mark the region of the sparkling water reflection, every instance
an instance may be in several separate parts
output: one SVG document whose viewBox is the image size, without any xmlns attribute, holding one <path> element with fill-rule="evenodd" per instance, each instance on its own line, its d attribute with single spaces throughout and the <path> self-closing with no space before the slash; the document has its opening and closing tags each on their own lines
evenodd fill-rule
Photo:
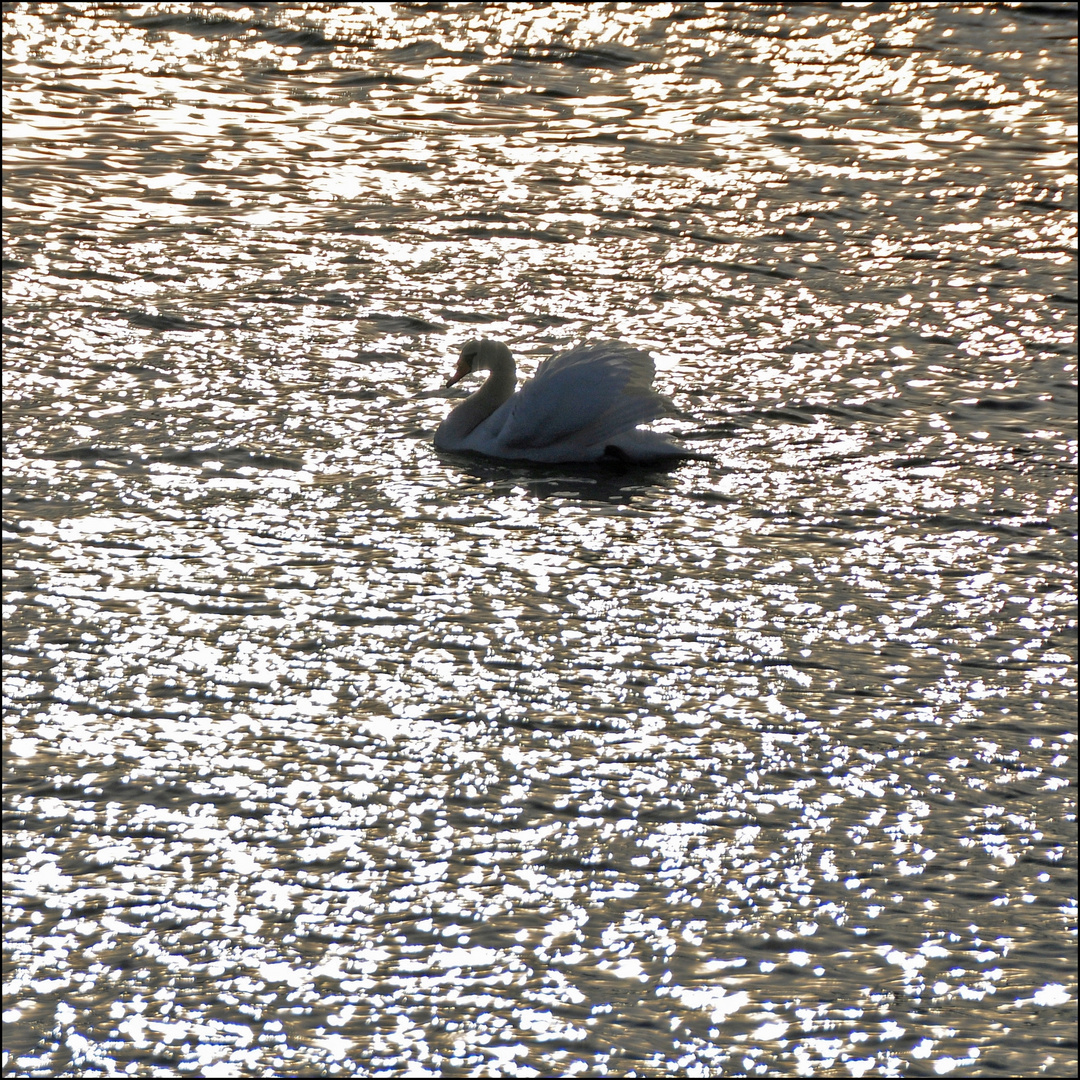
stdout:
<svg viewBox="0 0 1080 1080">
<path fill-rule="evenodd" d="M 5 1070 L 12 1075 L 896 1075 L 1073 1075 L 1075 1058 L 1075 24 L 1072 6 L 744 5 L 15 5 L 5 15 L 5 79 L 7 947 Z M 617 337 L 657 355 L 657 387 L 698 419 L 667 427 L 714 458 L 667 469 L 541 468 L 435 452 L 430 437 L 458 393 L 440 387 L 460 343 L 480 334 L 508 341 L 526 369 L 583 338 Z"/>
</svg>

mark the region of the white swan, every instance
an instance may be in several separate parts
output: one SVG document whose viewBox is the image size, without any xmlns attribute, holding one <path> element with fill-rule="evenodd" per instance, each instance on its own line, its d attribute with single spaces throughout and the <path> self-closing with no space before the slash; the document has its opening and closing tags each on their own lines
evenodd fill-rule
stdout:
<svg viewBox="0 0 1080 1080">
<path fill-rule="evenodd" d="M 540 364 L 535 376 L 514 393 L 517 372 L 510 350 L 500 342 L 487 339 L 467 342 L 447 387 L 483 369 L 490 373 L 482 386 L 448 415 L 435 432 L 434 445 L 442 450 L 479 452 L 490 457 L 552 463 L 597 461 L 604 458 L 643 463 L 669 458 L 695 456 L 672 438 L 636 426 L 667 414 L 679 414 L 673 403 L 650 388 L 656 370 L 649 354 L 614 340 L 585 345 Z"/>
</svg>

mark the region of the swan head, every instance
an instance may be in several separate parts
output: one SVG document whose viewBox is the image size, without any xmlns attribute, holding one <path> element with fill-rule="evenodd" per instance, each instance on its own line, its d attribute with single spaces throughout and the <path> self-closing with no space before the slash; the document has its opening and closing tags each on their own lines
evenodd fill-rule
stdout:
<svg viewBox="0 0 1080 1080">
<path fill-rule="evenodd" d="M 492 370 L 498 367 L 513 366 L 511 352 L 505 344 L 489 339 L 475 339 L 466 343 L 461 351 L 455 372 L 447 383 L 447 387 L 452 386 L 470 374 L 482 370 Z"/>
</svg>

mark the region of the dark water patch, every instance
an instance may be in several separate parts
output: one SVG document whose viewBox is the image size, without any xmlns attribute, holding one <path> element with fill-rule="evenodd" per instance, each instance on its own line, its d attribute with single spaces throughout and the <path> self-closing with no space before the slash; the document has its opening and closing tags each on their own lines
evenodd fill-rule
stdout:
<svg viewBox="0 0 1080 1080">
<path fill-rule="evenodd" d="M 386 362 L 393 363 L 407 362 L 409 358 L 405 354 L 395 351 L 368 351 L 364 350 L 351 354 L 347 359 L 361 363 L 378 364 Z"/>
<path fill-rule="evenodd" d="M 501 321 L 501 316 L 497 314 L 449 309 L 442 309 L 437 313 L 442 317 L 454 322 L 473 323 L 488 323 Z"/>
<path fill-rule="evenodd" d="M 224 17 L 218 12 L 201 12 L 195 9 L 188 12 L 135 16 L 129 15 L 121 9 L 116 14 L 128 25 L 150 31 L 161 31 L 229 42 L 250 37 L 267 41 L 284 48 L 298 48 L 308 52 L 328 51 L 340 47 L 355 47 L 359 42 L 332 38 L 312 29 L 297 30 L 253 20 L 241 20 Z"/>
<path fill-rule="evenodd" d="M 591 48 L 566 44 L 533 45 L 527 48 L 510 48 L 505 54 L 507 59 L 514 62 L 558 64 L 574 68 L 619 70 L 654 59 L 650 53 L 613 46 L 606 48 Z"/>
<path fill-rule="evenodd" d="M 1024 412 L 1039 408 L 1039 403 L 1028 399 L 1017 396 L 1009 398 L 999 397 L 989 397 L 965 399 L 953 402 L 954 405 L 976 410 Z"/>
<path fill-rule="evenodd" d="M 338 77 L 334 81 L 335 85 L 344 87 L 376 85 L 387 86 L 423 86 L 425 81 L 421 78 L 408 76 L 404 72 L 388 70 L 382 71 L 363 70 L 348 73 Z"/>
<path fill-rule="evenodd" d="M 358 322 L 370 325 L 372 329 L 382 334 L 399 334 L 418 335 L 430 333 L 444 333 L 447 327 L 412 316 L 394 315 L 383 313 L 370 313 L 356 316 Z"/>
<path fill-rule="evenodd" d="M 195 321 L 176 315 L 164 314 L 142 311 L 130 311 L 125 313 L 118 313 L 132 325 L 142 328 L 170 332 L 190 332 L 212 328 L 214 324 L 201 321 Z"/>
<path fill-rule="evenodd" d="M 797 275 L 788 271 L 764 265 L 755 265 L 739 263 L 718 263 L 723 268 L 738 273 L 758 274 L 783 280 L 795 280 Z"/>
<path fill-rule="evenodd" d="M 303 464 L 298 461 L 243 448 L 218 447 L 204 450 L 179 449 L 157 454 L 137 453 L 123 447 L 93 446 L 74 446 L 45 451 L 41 456 L 46 459 L 61 461 L 77 461 L 87 465 L 102 464 L 144 468 L 152 464 L 163 463 L 201 469 L 209 467 L 223 475 L 235 475 L 238 469 L 286 469 L 295 471 L 303 468 Z"/>
</svg>

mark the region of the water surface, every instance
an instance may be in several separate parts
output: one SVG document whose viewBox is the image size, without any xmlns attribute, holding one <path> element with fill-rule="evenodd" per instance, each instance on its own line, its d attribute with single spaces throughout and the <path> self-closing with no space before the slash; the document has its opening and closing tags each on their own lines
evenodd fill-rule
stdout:
<svg viewBox="0 0 1080 1080">
<path fill-rule="evenodd" d="M 6 1070 L 9 1075 L 883 1075 L 1075 1075 L 1076 39 L 1072 5 L 444 5 L 20 4 L 5 13 L 5 256 Z M 664 470 L 535 467 L 436 453 L 430 436 L 461 391 L 441 389 L 462 343 L 480 334 L 509 342 L 523 371 L 582 340 L 616 337 L 655 353 L 659 388 L 696 419 L 666 422 L 707 459 Z"/>
</svg>

